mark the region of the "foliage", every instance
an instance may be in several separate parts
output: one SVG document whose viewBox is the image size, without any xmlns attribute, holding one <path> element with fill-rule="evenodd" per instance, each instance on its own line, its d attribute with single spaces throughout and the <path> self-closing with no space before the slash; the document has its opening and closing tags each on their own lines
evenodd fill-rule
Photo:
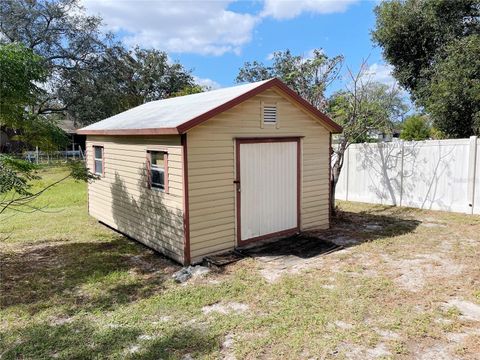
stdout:
<svg viewBox="0 0 480 360">
<path fill-rule="evenodd" d="M 199 85 L 194 85 L 190 86 L 187 86 L 182 89 L 178 91 L 173 93 L 170 97 L 175 97 L 189 95 L 203 92 L 206 90 L 210 90 L 207 88 L 205 88 Z"/>
<path fill-rule="evenodd" d="M 87 181 L 98 178 L 87 169 L 84 162 L 80 161 L 68 161 L 66 165 L 69 172 L 62 178 L 36 191 L 31 192 L 31 181 L 40 179 L 37 172 L 38 166 L 24 160 L 20 160 L 4 154 L 0 154 L 0 214 L 4 213 L 7 209 L 13 209 L 20 212 L 32 212 L 40 209 L 31 205 L 32 201 L 36 200 L 45 191 L 69 178 L 73 178 L 74 180 Z"/>
<path fill-rule="evenodd" d="M 443 132 L 453 137 L 467 137 L 473 134 L 480 135 L 480 35 L 473 35 L 459 40 L 446 47 L 445 51 L 446 55 L 445 59 L 439 60 L 429 86 L 430 95 L 426 103 L 427 108 L 433 117 L 435 126 Z"/>
<path fill-rule="evenodd" d="M 398 88 L 375 82 L 366 82 L 361 84 L 355 92 L 347 90 L 341 90 L 334 93 L 329 100 L 327 110 L 330 115 L 333 119 L 344 127 L 343 137 L 350 143 L 366 142 L 370 141 L 370 132 L 375 131 L 386 133 L 391 133 L 395 124 L 399 122 L 408 109 L 399 89 Z"/>
<path fill-rule="evenodd" d="M 29 181 L 38 178 L 35 173 L 36 166 L 28 161 L 14 159 L 8 155 L 0 154 L 0 194 L 6 194 L 4 193 L 14 192 L 20 195 L 30 195 L 29 188 Z"/>
<path fill-rule="evenodd" d="M 0 80 L 0 125 L 15 123 L 18 119 L 22 119 L 24 115 L 26 107 L 34 104 L 37 98 L 42 92 L 36 83 L 43 83 L 46 79 L 46 72 L 43 66 L 43 58 L 21 44 L 15 43 L 9 44 L 0 44 L 0 71 L 1 75 Z"/>
<path fill-rule="evenodd" d="M 186 88 L 191 91 L 196 90 L 193 78 L 179 63 L 170 64 L 166 53 L 158 50 L 146 50 L 138 48 L 127 50 L 121 46 L 116 45 L 107 50 L 95 60 L 95 68 L 63 73 L 64 81 L 59 89 L 59 93 L 64 102 L 71 104 L 68 111 L 78 122 L 85 125 L 111 116 L 149 101 L 170 97 Z"/>
<path fill-rule="evenodd" d="M 404 88 L 410 91 L 416 101 L 434 115 L 435 125 L 452 137 L 462 137 L 477 133 L 479 127 L 475 122 L 479 102 L 475 82 L 478 77 L 478 54 L 480 50 L 477 39 L 480 32 L 480 0 L 430 0 L 426 1 L 408 0 L 392 0 L 380 3 L 376 8 L 376 28 L 373 33 L 373 40 L 382 47 L 384 56 L 394 67 L 393 75 Z M 466 85 L 468 94 L 466 100 L 462 95 L 461 87 Z M 451 85 L 455 86 L 451 93 L 447 87 Z M 447 80 L 441 78 L 448 74 Z"/>
<path fill-rule="evenodd" d="M 361 64 L 359 71 L 355 74 L 349 69 L 346 89 L 334 93 L 329 101 L 327 111 L 333 119 L 343 126 L 343 132 L 339 138 L 335 147 L 331 175 L 331 192 L 332 196 L 331 207 L 331 212 L 335 214 L 335 190 L 343 165 L 345 152 L 349 145 L 357 142 L 370 141 L 369 132 L 378 131 L 386 133 L 390 132 L 394 125 L 401 119 L 408 109 L 405 103 L 400 90 L 396 85 L 391 87 L 384 84 L 372 82 L 368 74 L 367 62 Z"/>
<path fill-rule="evenodd" d="M 34 113 L 32 109 L 41 98 L 45 92 L 39 85 L 46 80 L 47 73 L 44 67 L 43 58 L 21 44 L 14 43 L 10 44 L 0 44 L 0 71 L 2 75 L 0 79 L 0 90 L 2 95 L 0 99 L 0 127 L 13 129 L 14 133 L 13 139 L 22 141 L 32 146 L 40 146 L 45 150 L 53 150 L 65 143 L 66 139 L 65 133 L 61 130 L 53 120 Z"/>
<path fill-rule="evenodd" d="M 416 114 L 406 118 L 403 124 L 400 136 L 401 139 L 409 141 L 417 141 L 426 140 L 431 137 L 431 128 L 424 116 Z"/>
<path fill-rule="evenodd" d="M 100 54 L 104 49 L 104 41 L 101 37 L 99 27 L 102 19 L 92 16 L 86 16 L 78 0 L 54 0 L 40 1 L 18 0 L 4 0 L 0 8 L 2 20 L 0 26 L 0 31 L 3 36 L 2 41 L 10 43 L 21 43 L 44 59 L 44 64 L 49 76 L 49 90 L 41 101 L 37 102 L 35 109 L 36 114 L 48 114 L 53 112 L 65 110 L 68 105 L 63 103 L 57 92 L 58 84 L 62 78 L 62 73 L 83 69 L 92 68 L 96 54 Z"/>
<path fill-rule="evenodd" d="M 101 30 L 102 19 L 97 16 L 91 16 L 86 14 L 80 0 L 52 0 L 40 1 L 18 0 L 4 0 L 0 6 L 1 17 L 0 28 L 3 43 L 21 43 L 44 59 L 43 63 L 48 75 L 48 88 L 31 109 L 36 115 L 45 115 L 55 113 L 70 114 L 75 121 L 86 124 L 99 120 L 148 101 L 161 99 L 194 84 L 192 76 L 178 63 L 169 64 L 166 53 L 160 51 L 139 49 L 128 50 L 110 34 L 104 35 Z"/>
<path fill-rule="evenodd" d="M 264 80 L 275 77 L 280 79 L 313 105 L 320 109 L 324 109 L 326 105 L 325 90 L 339 75 L 343 61 L 343 56 L 337 56 L 330 58 L 324 53 L 322 49 L 315 49 L 311 57 L 307 57 L 299 55 L 293 55 L 290 50 L 275 52 L 273 54 L 273 63 L 270 67 L 258 61 L 246 62 L 240 70 L 236 79 L 238 82 L 251 82 Z"/>
</svg>

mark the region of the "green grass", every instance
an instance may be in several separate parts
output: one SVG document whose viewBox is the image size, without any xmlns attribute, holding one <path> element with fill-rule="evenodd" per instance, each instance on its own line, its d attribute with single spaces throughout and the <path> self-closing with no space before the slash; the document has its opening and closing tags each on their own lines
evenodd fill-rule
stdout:
<svg viewBox="0 0 480 360">
<path fill-rule="evenodd" d="M 297 272 L 286 272 L 274 283 L 267 282 L 261 272 L 263 264 L 250 258 L 227 267 L 221 272 L 180 285 L 173 282 L 171 275 L 179 266 L 139 244 L 105 228 L 86 214 L 86 184 L 67 180 L 47 192 L 35 201 L 36 206 L 45 206 L 44 211 L 31 214 L 5 214 L 0 220 L 1 281 L 0 286 L 0 359 L 84 359 L 97 358 L 120 359 L 179 359 L 188 354 L 195 358 L 217 359 L 232 353 L 238 358 L 347 358 L 353 350 L 368 358 L 367 350 L 383 344 L 390 350 L 386 358 L 407 358 L 416 356 L 419 347 L 447 343 L 446 333 L 464 331 L 470 325 L 463 322 L 456 308 L 445 309 L 442 304 L 453 296 L 480 303 L 478 279 L 480 275 L 478 234 L 480 227 L 479 217 L 349 203 L 339 204 L 343 212 L 335 228 L 319 235 L 344 234 L 357 237 L 365 242 L 344 252 L 334 253 L 321 258 L 317 264 Z M 442 267 L 431 260 L 432 275 L 418 292 L 399 287 L 397 262 L 415 259 L 415 253 L 444 255 L 463 266 L 461 273 L 442 278 Z M 247 311 L 236 313 L 203 313 L 202 308 L 217 303 L 240 303 L 248 306 Z M 66 170 L 60 168 L 42 170 L 42 180 L 34 185 L 39 189 L 63 176 Z M 461 346 L 462 357 L 474 353 L 476 344 L 471 339 Z M 447 227 L 422 227 L 420 222 L 433 218 L 440 223 L 449 223 Z M 382 224 L 382 228 L 373 232 L 362 227 L 367 221 Z M 221 349 L 226 336 L 233 336 L 233 345 L 227 349 Z M 396 333 L 391 339 L 382 335 L 382 331 Z M 462 239 L 478 240 L 464 243 Z"/>
</svg>

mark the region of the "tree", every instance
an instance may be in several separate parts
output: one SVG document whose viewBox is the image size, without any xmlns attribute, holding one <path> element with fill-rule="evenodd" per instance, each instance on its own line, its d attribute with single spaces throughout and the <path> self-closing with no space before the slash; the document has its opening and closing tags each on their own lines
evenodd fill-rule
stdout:
<svg viewBox="0 0 480 360">
<path fill-rule="evenodd" d="M 420 141 L 429 139 L 431 136 L 431 132 L 432 130 L 425 117 L 421 115 L 416 114 L 408 117 L 404 121 L 400 135 L 401 139 L 409 141 Z"/>
<path fill-rule="evenodd" d="M 453 72 L 448 74 L 451 82 L 472 84 L 478 77 L 475 66 L 468 63 L 457 63 L 460 67 L 455 68 L 450 58 L 455 56 L 457 60 L 478 58 L 480 47 L 475 39 L 480 32 L 480 0 L 460 0 L 456 1 L 446 0 L 391 0 L 380 3 L 376 8 L 376 27 L 373 33 L 373 40 L 382 47 L 384 56 L 394 69 L 393 74 L 402 87 L 410 91 L 417 103 L 433 114 L 436 126 L 452 137 L 463 137 L 475 133 L 476 125 L 469 121 L 476 117 L 473 111 L 478 107 L 478 97 L 470 95 L 469 100 L 474 100 L 473 106 L 466 106 L 458 91 L 451 97 L 445 96 L 445 81 L 440 81 L 441 75 L 446 75 L 446 68 Z M 442 89 L 442 95 L 436 97 L 438 89 Z M 454 116 L 446 118 L 447 111 Z M 461 51 L 468 42 L 469 46 Z M 448 105 L 444 105 L 448 97 Z"/>
<path fill-rule="evenodd" d="M 401 119 L 408 110 L 398 87 L 373 82 L 367 75 L 368 66 L 364 61 L 358 72 L 354 73 L 348 68 L 348 78 L 346 88 L 333 94 L 328 103 L 327 111 L 330 116 L 343 127 L 343 132 L 333 150 L 334 152 L 332 168 L 331 188 L 332 200 L 332 213 L 335 213 L 335 205 L 334 201 L 336 186 L 343 166 L 345 150 L 353 143 L 369 140 L 369 132 L 374 131 L 389 132 L 395 123 Z"/>
<path fill-rule="evenodd" d="M 99 16 L 87 16 L 80 0 L 49 0 L 41 1 L 19 0 L 5 0 L 0 3 L 0 41 L 6 43 L 20 43 L 43 58 L 43 65 L 48 75 L 48 81 L 42 96 L 30 109 L 34 115 L 64 114 L 68 113 L 83 124 L 89 124 L 148 101 L 161 99 L 194 84 L 192 76 L 178 63 L 170 64 L 165 53 L 160 51 L 138 49 L 128 50 L 110 34 L 104 34 L 101 30 L 102 20 Z"/>
<path fill-rule="evenodd" d="M 325 91 L 328 86 L 338 78 L 343 62 L 343 56 L 337 56 L 330 58 L 324 53 L 322 49 L 314 49 L 312 58 L 298 55 L 292 55 L 290 50 L 275 52 L 273 55 L 273 63 L 271 67 L 257 61 L 247 62 L 240 69 L 237 78 L 237 82 L 251 82 L 264 80 L 275 77 L 279 78 L 306 100 L 319 109 L 325 109 L 326 104 Z"/>
<path fill-rule="evenodd" d="M 439 60 L 429 86 L 429 96 L 426 102 L 426 107 L 434 120 L 434 125 L 443 132 L 457 138 L 468 137 L 472 135 L 480 135 L 480 35 L 472 35 L 452 43 L 445 48 L 446 59 Z"/>
<path fill-rule="evenodd" d="M 103 52 L 105 47 L 105 40 L 101 38 L 99 27 L 101 23 L 100 17 L 86 16 L 78 0 L 33 1 L 25 0 L 3 0 L 0 6 L 0 29 L 3 42 L 12 43 L 21 43 L 44 59 L 44 66 L 48 73 L 49 91 L 44 93 L 44 97 L 31 109 L 35 114 L 42 115 L 58 112 L 62 112 L 67 109 L 69 104 L 63 103 L 57 92 L 57 84 L 63 72 L 90 68 L 95 62 L 95 56 Z"/>
<path fill-rule="evenodd" d="M 64 102 L 71 104 L 68 111 L 78 123 L 86 125 L 111 116 L 149 101 L 167 98 L 186 89 L 192 92 L 195 87 L 193 76 L 178 63 L 170 63 L 166 53 L 158 50 L 146 50 L 138 48 L 127 50 L 120 46 L 116 46 L 109 49 L 97 58 L 95 69 L 87 69 L 64 74 L 62 84 L 59 89 L 59 93 Z"/>
<path fill-rule="evenodd" d="M 43 66 L 43 60 L 41 56 L 37 55 L 31 50 L 21 44 L 15 43 L 4 45 L 0 43 L 0 71 L 1 75 L 0 80 L 0 121 L 3 123 L 10 123 L 22 118 L 25 112 L 25 108 L 34 104 L 38 97 L 44 91 L 36 84 L 45 82 L 47 74 Z"/>
<path fill-rule="evenodd" d="M 12 129 L 15 138 L 33 146 L 41 146 L 45 149 L 52 149 L 66 140 L 64 132 L 57 126 L 55 122 L 41 115 L 34 114 L 31 110 L 46 91 L 41 88 L 41 84 L 46 81 L 47 73 L 43 65 L 43 58 L 21 44 L 14 43 L 10 44 L 0 44 L 0 85 L 0 129 Z"/>
</svg>

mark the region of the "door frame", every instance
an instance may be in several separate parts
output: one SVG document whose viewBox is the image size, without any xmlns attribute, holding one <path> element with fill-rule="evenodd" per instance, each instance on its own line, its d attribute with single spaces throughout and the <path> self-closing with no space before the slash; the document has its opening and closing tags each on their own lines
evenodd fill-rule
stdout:
<svg viewBox="0 0 480 360">
<path fill-rule="evenodd" d="M 289 136 L 287 137 L 259 137 L 239 138 L 235 138 L 235 172 L 236 176 L 234 181 L 235 185 L 236 199 L 236 228 L 237 246 L 242 246 L 257 241 L 269 238 L 291 235 L 300 232 L 301 216 L 301 142 L 302 136 Z M 297 223 L 296 227 L 272 233 L 267 234 L 244 240 L 241 237 L 241 191 L 241 185 L 240 180 L 241 176 L 240 171 L 240 145 L 243 144 L 268 143 L 274 143 L 277 142 L 297 142 Z"/>
</svg>

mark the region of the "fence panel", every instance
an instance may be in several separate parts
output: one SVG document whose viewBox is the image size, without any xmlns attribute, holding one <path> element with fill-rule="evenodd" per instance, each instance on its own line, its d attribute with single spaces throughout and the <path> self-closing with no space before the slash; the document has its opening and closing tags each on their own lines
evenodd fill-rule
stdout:
<svg viewBox="0 0 480 360">
<path fill-rule="evenodd" d="M 480 214 L 480 139 L 478 139 L 476 143 L 476 158 L 475 165 L 474 186 L 474 194 L 473 199 L 474 197 L 473 212 L 475 214 Z"/>
<path fill-rule="evenodd" d="M 437 140 L 417 142 L 407 142 L 399 141 L 387 143 L 354 144 L 349 147 L 349 153 L 345 160 L 337 189 L 340 190 L 336 198 L 344 200 L 381 204 L 407 206 L 426 209 L 441 210 L 468 213 L 480 213 L 480 188 L 478 171 L 472 175 L 472 169 L 479 166 L 480 156 L 476 156 L 476 162 L 471 159 L 480 150 L 475 148 L 472 155 L 472 144 L 476 145 L 478 141 L 474 139 Z M 474 208 L 470 205 L 475 197 Z"/>
</svg>

